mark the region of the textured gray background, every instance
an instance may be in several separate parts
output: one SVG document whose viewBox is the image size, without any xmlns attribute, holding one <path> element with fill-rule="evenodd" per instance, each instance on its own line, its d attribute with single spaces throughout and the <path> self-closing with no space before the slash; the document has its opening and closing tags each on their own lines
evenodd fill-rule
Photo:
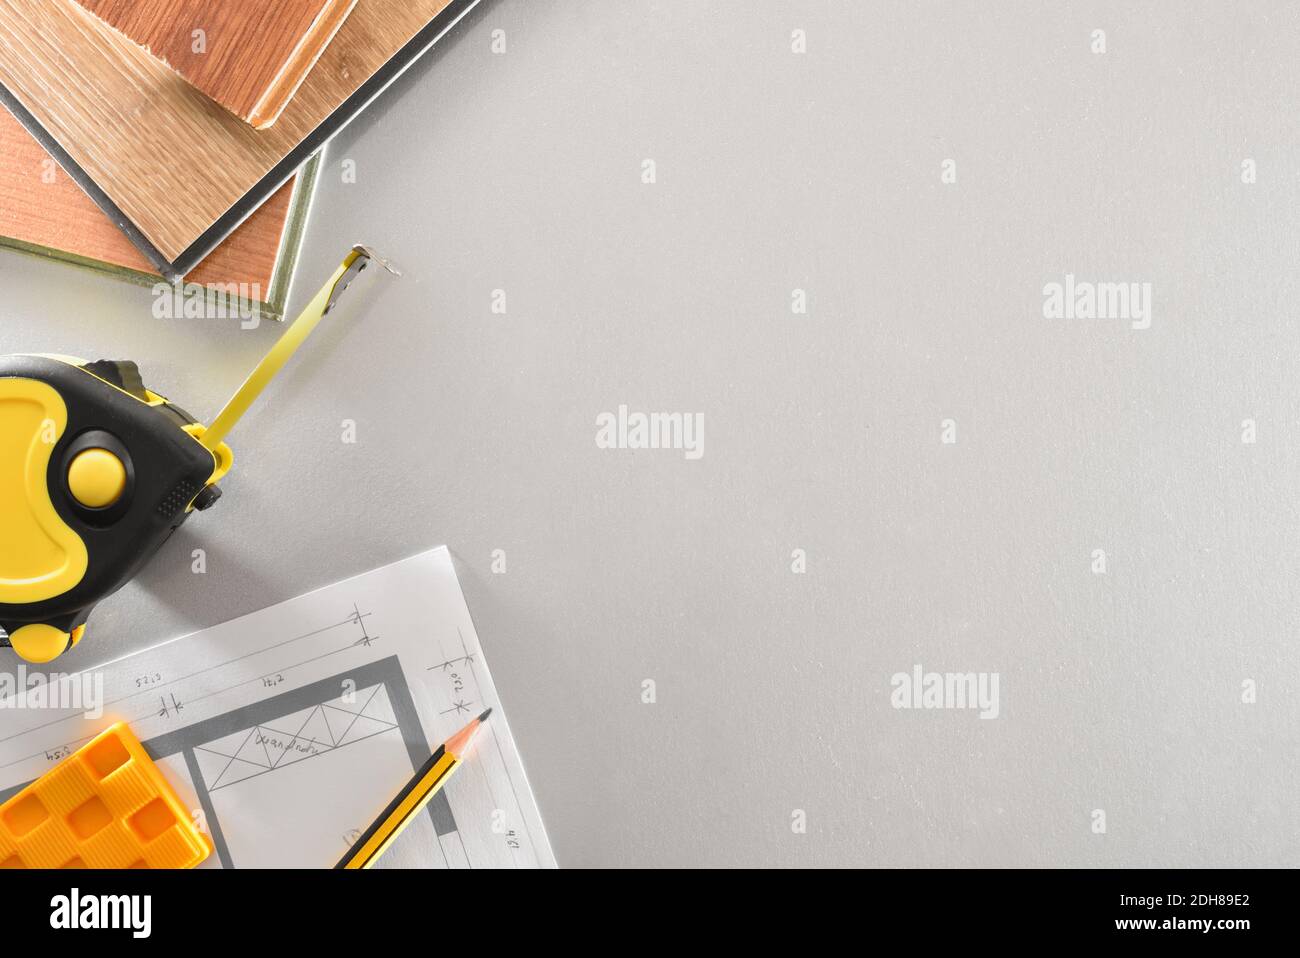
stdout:
<svg viewBox="0 0 1300 958">
<path fill-rule="evenodd" d="M 103 606 L 69 665 L 82 665 L 241 614 L 440 543 L 449 544 L 562 864 L 1289 865 L 1300 863 L 1297 756 L 1300 387 L 1297 383 L 1300 16 L 1278 4 L 977 4 L 490 0 L 330 146 L 294 298 L 300 303 L 355 239 L 377 245 L 408 271 L 401 281 L 366 280 L 233 437 L 239 464 L 219 508 L 191 522 L 136 584 Z M 149 292 L 7 252 L 0 255 L 0 349 L 137 358 L 154 386 L 200 415 L 215 410 L 277 334 L 224 322 L 151 319 Z M 891 709 L 888 677 L 919 662 L 929 670 L 1001 672 L 1001 717 Z M 1042 286 L 1065 275 L 1154 284 L 1153 326 L 1042 318 Z M 705 414 L 705 457 L 597 449 L 594 417 L 619 407 Z M 808 290 L 809 315 L 790 314 L 793 288 Z M 189 553 L 208 550 L 209 574 L 191 575 Z M 492 289 L 508 291 L 508 315 L 490 314 Z M 339 443 L 342 420 L 358 421 L 358 445 Z M 939 443 L 942 419 L 958 421 L 957 445 Z M 491 550 L 507 551 L 508 574 L 490 574 Z M 1089 52 L 1092 29 L 1107 30 L 1108 53 Z M 1244 678 L 1259 683 L 1258 704 L 1240 703 Z M 791 833 L 792 809 L 807 810 L 808 834 Z M 1107 550 L 1108 575 L 1090 572 L 1094 548 Z M 644 678 L 657 681 L 658 704 L 640 704 Z M 1258 161 L 1259 182 L 1240 183 L 1245 157 Z M 940 183 L 940 163 L 957 160 L 958 183 Z M 807 574 L 790 573 L 794 548 L 808 551 Z M 793 29 L 807 30 L 808 53 L 790 53 Z M 658 183 L 641 184 L 642 159 L 657 161 Z M 358 183 L 341 184 L 342 159 L 356 160 Z M 491 54 L 492 30 L 506 30 L 508 53 Z M 1091 834 L 1094 808 L 1106 810 L 1108 834 Z M 1258 443 L 1240 442 L 1245 418 L 1258 421 Z"/>
</svg>

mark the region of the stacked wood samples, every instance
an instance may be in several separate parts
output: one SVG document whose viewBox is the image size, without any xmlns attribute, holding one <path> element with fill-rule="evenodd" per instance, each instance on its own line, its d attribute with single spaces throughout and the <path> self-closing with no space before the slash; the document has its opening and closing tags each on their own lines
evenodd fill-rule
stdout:
<svg viewBox="0 0 1300 958">
<path fill-rule="evenodd" d="M 0 245 L 41 253 L 111 272 L 122 270 L 137 274 L 140 280 L 156 273 L 142 254 L 8 112 L 0 108 Z M 293 180 L 278 191 L 193 270 L 187 280 L 199 284 L 248 284 L 270 297 L 276 283 L 277 262 L 280 256 L 295 184 Z"/>
<path fill-rule="evenodd" d="M 240 118 L 261 129 L 274 123 L 358 0 L 138 0 L 77 0 L 82 6 L 171 67 L 193 85 Z"/>
<path fill-rule="evenodd" d="M 258 131 L 214 103 L 140 47 L 108 27 L 73 0 L 0 0 L 0 83 L 167 261 L 177 262 L 211 228 L 356 91 L 426 27 L 453 3 L 463 13 L 465 0 L 360 0 L 273 127 Z"/>
</svg>

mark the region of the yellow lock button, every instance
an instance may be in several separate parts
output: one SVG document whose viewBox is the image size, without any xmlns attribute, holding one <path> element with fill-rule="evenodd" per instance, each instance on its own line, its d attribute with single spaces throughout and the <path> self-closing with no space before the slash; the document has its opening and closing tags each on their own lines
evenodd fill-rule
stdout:
<svg viewBox="0 0 1300 958">
<path fill-rule="evenodd" d="M 127 471 L 121 460 L 110 451 L 98 448 L 84 450 L 71 461 L 68 473 L 68 486 L 73 497 L 84 507 L 98 509 L 110 507 L 121 499 L 127 484 Z"/>
</svg>

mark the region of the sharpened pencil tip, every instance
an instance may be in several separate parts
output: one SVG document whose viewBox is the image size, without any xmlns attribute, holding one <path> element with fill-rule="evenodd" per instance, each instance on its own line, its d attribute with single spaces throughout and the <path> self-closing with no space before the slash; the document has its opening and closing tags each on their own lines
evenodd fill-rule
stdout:
<svg viewBox="0 0 1300 958">
<path fill-rule="evenodd" d="M 483 721 L 493 709 L 488 709 L 477 718 L 472 720 L 462 729 L 444 743 L 444 747 L 447 753 L 458 759 L 462 758 L 467 752 L 472 742 L 483 725 Z"/>
</svg>

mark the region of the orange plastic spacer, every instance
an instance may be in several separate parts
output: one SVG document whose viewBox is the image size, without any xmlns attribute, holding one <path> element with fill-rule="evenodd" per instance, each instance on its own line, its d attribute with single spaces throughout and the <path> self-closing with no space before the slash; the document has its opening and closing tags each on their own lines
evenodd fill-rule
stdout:
<svg viewBox="0 0 1300 958">
<path fill-rule="evenodd" d="M 195 825 L 190 812 L 125 723 L 114 724 L 0 807 L 0 868 L 144 868 L 165 869 L 194 868 L 212 853 L 212 841 Z"/>
</svg>

